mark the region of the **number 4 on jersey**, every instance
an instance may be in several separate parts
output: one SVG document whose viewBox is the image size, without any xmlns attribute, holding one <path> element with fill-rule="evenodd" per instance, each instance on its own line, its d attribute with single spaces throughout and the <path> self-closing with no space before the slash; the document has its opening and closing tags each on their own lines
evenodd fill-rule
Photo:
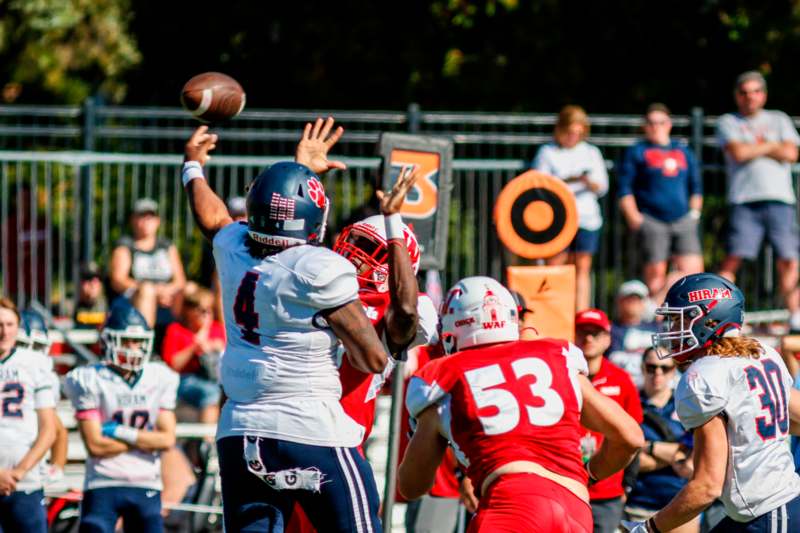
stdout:
<svg viewBox="0 0 800 533">
<path fill-rule="evenodd" d="M 241 328 L 242 339 L 254 345 L 260 345 L 260 340 L 259 336 L 254 330 L 258 328 L 259 322 L 259 317 L 255 310 L 255 292 L 260 274 L 255 272 L 247 272 L 243 278 L 238 289 L 234 305 L 234 315 L 236 322 Z"/>
</svg>

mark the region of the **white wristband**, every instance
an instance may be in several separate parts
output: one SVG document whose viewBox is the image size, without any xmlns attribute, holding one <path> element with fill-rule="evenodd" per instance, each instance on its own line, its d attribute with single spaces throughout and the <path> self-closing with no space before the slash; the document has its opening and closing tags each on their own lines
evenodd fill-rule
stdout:
<svg viewBox="0 0 800 533">
<path fill-rule="evenodd" d="M 202 167 L 198 161 L 187 161 L 183 164 L 182 175 L 182 180 L 184 188 L 187 184 L 194 179 L 205 179 L 203 172 Z"/>
<path fill-rule="evenodd" d="M 403 228 L 402 218 L 400 214 L 396 213 L 385 217 L 384 218 L 387 242 L 389 240 L 396 239 L 405 240 Z"/>
<path fill-rule="evenodd" d="M 114 428 L 113 437 L 118 440 L 125 442 L 131 445 L 135 445 L 138 437 L 138 430 L 132 427 L 128 426 L 119 425 Z"/>
<path fill-rule="evenodd" d="M 694 220 L 699 220 L 701 216 L 701 211 L 698 209 L 690 209 L 689 212 L 690 217 Z"/>
</svg>

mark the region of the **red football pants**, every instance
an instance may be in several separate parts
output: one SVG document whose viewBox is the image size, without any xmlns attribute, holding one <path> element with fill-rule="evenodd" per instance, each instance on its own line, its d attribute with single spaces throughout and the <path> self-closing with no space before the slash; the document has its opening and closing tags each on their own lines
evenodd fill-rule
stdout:
<svg viewBox="0 0 800 533">
<path fill-rule="evenodd" d="M 476 515 L 470 523 L 468 533 L 486 533 L 503 532 L 512 533 L 535 532 L 570 533 L 592 533 L 593 524 L 590 506 L 564 487 L 550 480 L 531 473 L 504 474 L 490 486 L 486 494 L 481 497 L 479 508 Z"/>
</svg>

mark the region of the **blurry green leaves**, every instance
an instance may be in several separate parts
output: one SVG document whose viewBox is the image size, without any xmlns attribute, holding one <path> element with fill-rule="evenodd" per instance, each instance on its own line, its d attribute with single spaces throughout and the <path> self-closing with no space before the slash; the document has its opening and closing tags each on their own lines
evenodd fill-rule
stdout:
<svg viewBox="0 0 800 533">
<path fill-rule="evenodd" d="M 442 71 L 444 77 L 456 77 L 459 75 L 461 67 L 464 61 L 464 55 L 462 51 L 458 49 L 450 49 L 445 54 L 445 56 Z"/>
<path fill-rule="evenodd" d="M 135 40 L 128 31 L 128 24 L 131 14 L 129 0 L 0 0 L 0 57 L 5 67 L 4 82 L 12 81 L 54 95 L 56 99 L 65 103 L 79 103 L 92 93 L 99 91 L 112 101 L 121 101 L 125 94 L 124 74 L 141 61 Z"/>
</svg>

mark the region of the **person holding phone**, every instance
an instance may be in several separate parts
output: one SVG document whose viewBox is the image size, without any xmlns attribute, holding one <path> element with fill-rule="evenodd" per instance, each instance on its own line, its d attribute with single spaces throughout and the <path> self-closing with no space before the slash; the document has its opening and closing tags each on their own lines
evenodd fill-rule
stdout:
<svg viewBox="0 0 800 533">
<path fill-rule="evenodd" d="M 580 311 L 590 306 L 592 257 L 598 251 L 603 220 L 598 198 L 606 194 L 608 187 L 608 176 L 603 156 L 597 147 L 585 141 L 589 133 L 590 124 L 585 110 L 578 106 L 570 105 L 564 107 L 559 113 L 554 132 L 554 141 L 540 146 L 531 166 L 535 170 L 552 175 L 565 181 L 575 195 L 579 219 L 579 230 L 568 248 L 547 260 L 547 264 L 558 265 L 570 262 L 576 266 L 576 310 Z"/>
</svg>

